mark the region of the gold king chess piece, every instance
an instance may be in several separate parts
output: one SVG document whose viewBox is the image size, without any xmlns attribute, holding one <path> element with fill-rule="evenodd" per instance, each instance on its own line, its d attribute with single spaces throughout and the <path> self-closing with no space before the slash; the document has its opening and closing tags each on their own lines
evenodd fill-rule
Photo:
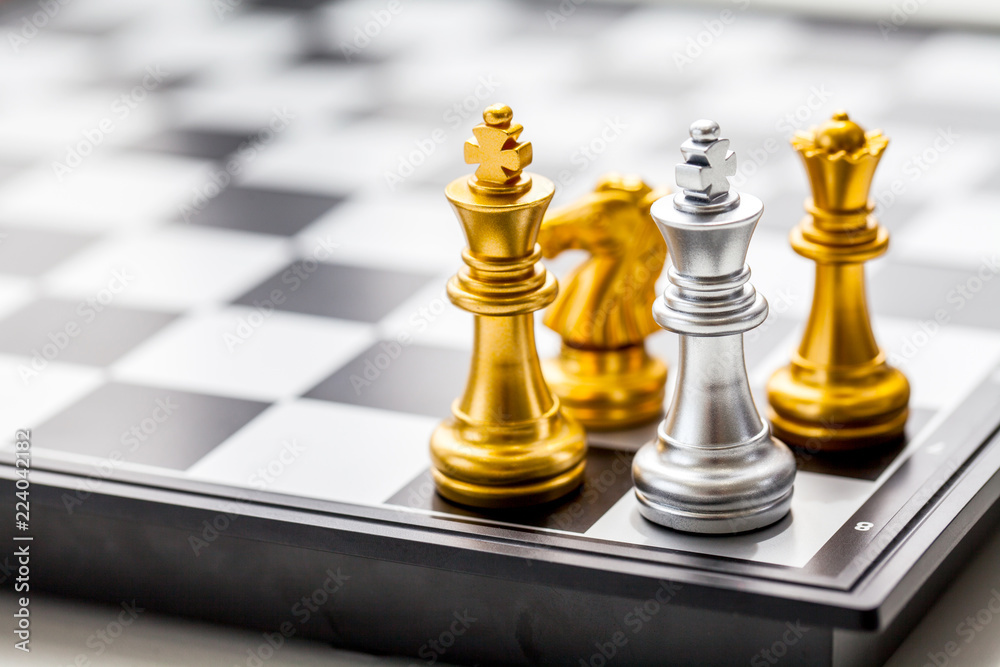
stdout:
<svg viewBox="0 0 1000 667">
<path fill-rule="evenodd" d="M 879 131 L 866 132 L 843 112 L 838 112 L 824 125 L 793 137 L 792 144 L 805 164 L 813 195 L 806 203 L 807 216 L 791 231 L 791 246 L 799 254 L 816 262 L 815 293 L 803 339 L 789 366 L 777 370 L 768 383 L 769 416 L 777 436 L 788 443 L 822 451 L 858 449 L 901 437 L 908 415 L 909 383 L 901 372 L 888 366 L 873 334 L 866 299 L 863 263 L 886 252 L 889 236 L 886 228 L 878 223 L 868 197 L 875 169 L 889 141 Z"/>
<path fill-rule="evenodd" d="M 630 427 L 655 420 L 662 414 L 667 367 L 645 351 L 644 338 L 660 329 L 651 316 L 656 283 L 665 262 L 666 246 L 649 213 L 652 202 L 670 192 L 666 189 L 654 190 L 637 177 L 609 174 L 601 178 L 594 191 L 544 218 L 538 238 L 544 257 L 552 258 L 569 249 L 584 249 L 591 256 L 562 280 L 560 292 L 545 314 L 544 324 L 562 336 L 561 354 L 543 362 L 544 377 L 565 408 L 588 429 L 598 430 Z"/>
<path fill-rule="evenodd" d="M 465 143 L 465 162 L 479 164 L 474 176 L 457 178 L 446 187 L 446 194 L 461 223 L 469 246 L 462 252 L 465 265 L 447 284 L 451 302 L 476 316 L 470 375 L 463 395 L 452 404 L 452 417 L 440 424 L 431 437 L 432 472 L 439 494 L 454 502 L 478 507 L 512 507 L 547 502 L 573 490 L 582 482 L 587 446 L 582 425 L 564 412 L 543 378 L 535 345 L 533 313 L 555 300 L 558 284 L 539 262 L 542 252 L 536 241 L 543 216 L 554 193 L 554 183 L 541 176 L 521 172 L 532 160 L 531 143 L 518 141 L 523 127 L 512 122 L 511 108 L 496 104 L 484 110 L 484 122 L 473 129 L 474 137 Z"/>
</svg>

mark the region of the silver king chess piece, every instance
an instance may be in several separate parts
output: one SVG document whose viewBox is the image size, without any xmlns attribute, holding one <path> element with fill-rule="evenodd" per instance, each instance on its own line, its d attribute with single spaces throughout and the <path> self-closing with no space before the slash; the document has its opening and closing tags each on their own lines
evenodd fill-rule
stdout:
<svg viewBox="0 0 1000 667">
<path fill-rule="evenodd" d="M 633 476 L 641 514 L 648 520 L 681 531 L 718 534 L 744 532 L 773 524 L 789 512 L 796 469 L 793 455 L 785 445 L 774 438 L 753 402 L 745 364 L 743 334 L 765 322 L 769 305 L 749 282 L 750 270 L 745 261 L 750 240 L 764 207 L 760 199 L 730 190 L 728 178 L 736 173 L 736 157 L 714 121 L 700 120 L 691 125 L 690 138 L 680 146 L 685 162 L 676 167 L 677 195 L 656 200 L 650 212 L 667 243 L 672 264 L 668 271 L 669 286 L 653 306 L 653 317 L 661 327 L 680 335 L 676 388 L 664 420 L 658 426 L 656 439 L 643 446 L 634 457 Z"/>
</svg>

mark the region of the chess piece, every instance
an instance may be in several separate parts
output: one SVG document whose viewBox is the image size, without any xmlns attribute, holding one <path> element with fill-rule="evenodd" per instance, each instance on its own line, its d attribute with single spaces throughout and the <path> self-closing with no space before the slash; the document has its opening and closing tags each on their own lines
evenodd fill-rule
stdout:
<svg viewBox="0 0 1000 667">
<path fill-rule="evenodd" d="M 558 296 L 546 312 L 544 323 L 563 338 L 559 356 L 542 361 L 543 375 L 568 412 L 590 430 L 620 429 L 652 421 L 662 415 L 667 366 L 647 353 L 643 340 L 658 329 L 651 315 L 651 305 L 655 299 L 655 283 L 662 270 L 667 249 L 648 212 L 652 203 L 668 191 L 654 190 L 638 178 L 611 174 L 602 177 L 592 193 L 551 213 L 544 218 L 538 238 L 544 257 L 552 258 L 569 249 L 585 249 L 591 256 L 562 280 Z"/>
<path fill-rule="evenodd" d="M 546 306 L 556 298 L 557 282 L 539 262 L 542 253 L 536 241 L 542 218 L 555 190 L 551 180 L 521 171 L 532 159 L 531 143 L 518 141 L 523 127 L 512 122 L 512 112 L 508 106 L 495 105 L 484 110 L 484 122 L 473 129 L 474 138 L 465 143 L 465 162 L 479 164 L 474 176 L 458 178 L 448 185 L 445 192 L 461 222 L 468 244 L 462 256 L 466 266 L 448 282 L 448 294 L 453 303 L 476 316 L 470 375 L 463 395 L 452 404 L 452 417 L 438 426 L 431 439 L 432 472 L 439 494 L 456 503 L 482 507 L 508 507 L 546 502 L 570 492 L 582 482 L 587 444 L 582 426 L 564 413 L 543 379 L 535 345 L 533 312 Z"/>
<path fill-rule="evenodd" d="M 888 366 L 872 332 L 865 294 L 864 262 L 886 252 L 889 232 L 872 216 L 873 204 L 867 199 L 874 172 L 888 141 L 879 131 L 866 132 L 841 111 L 827 123 L 791 140 L 807 169 L 813 196 L 806 203 L 807 216 L 791 232 L 791 244 L 797 253 L 816 262 L 814 299 L 802 341 L 789 366 L 778 370 L 768 382 L 769 416 L 778 436 L 792 444 L 819 451 L 857 449 L 901 437 L 908 414 L 909 385 L 903 373 Z"/>
<path fill-rule="evenodd" d="M 690 138 L 680 148 L 686 163 L 677 165 L 676 180 L 682 191 L 654 203 L 650 211 L 668 245 L 672 265 L 668 270 L 669 286 L 653 307 L 653 317 L 661 327 L 680 334 L 680 351 L 675 392 L 656 439 L 640 448 L 633 461 L 633 476 L 641 515 L 652 521 L 677 530 L 700 533 L 736 533 L 760 528 L 778 521 L 789 512 L 796 464 L 787 446 L 772 438 L 769 427 L 756 409 L 749 386 L 744 357 L 743 333 L 764 323 L 769 306 L 748 281 L 751 273 L 745 259 L 750 239 L 764 208 L 758 198 L 729 190 L 728 176 L 735 174 L 736 160 L 726 139 L 720 139 L 718 124 L 703 119 L 691 125 Z"/>
</svg>

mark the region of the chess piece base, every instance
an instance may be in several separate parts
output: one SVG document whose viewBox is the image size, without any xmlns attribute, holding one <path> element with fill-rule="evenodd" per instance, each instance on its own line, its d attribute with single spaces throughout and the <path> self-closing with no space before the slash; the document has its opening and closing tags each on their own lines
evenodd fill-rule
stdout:
<svg viewBox="0 0 1000 667">
<path fill-rule="evenodd" d="M 438 426 L 431 438 L 432 472 L 439 494 L 452 502 L 481 508 L 503 508 L 527 506 L 551 501 L 572 491 L 582 483 L 586 456 L 586 437 L 582 426 L 574 419 L 563 414 L 557 401 L 543 418 L 528 422 L 474 424 L 462 419 L 456 407 L 456 416 Z"/>
<path fill-rule="evenodd" d="M 790 444 L 813 451 L 843 451 L 875 446 L 902 437 L 908 415 L 909 383 L 901 372 L 883 363 L 876 363 L 836 377 L 827 377 L 820 383 L 806 370 L 794 363 L 777 371 L 768 382 L 769 415 L 776 436 Z"/>
<path fill-rule="evenodd" d="M 705 534 L 731 534 L 756 530 L 775 523 L 790 512 L 793 490 L 791 482 L 795 474 L 794 460 L 789 450 L 771 437 L 766 425 L 752 442 L 706 452 L 703 448 L 685 446 L 660 440 L 651 442 L 641 448 L 634 459 L 633 472 L 640 513 L 648 520 L 675 530 Z"/>
<path fill-rule="evenodd" d="M 667 370 L 663 363 L 649 355 L 642 344 L 614 350 L 584 350 L 564 344 L 559 356 L 542 362 L 542 370 L 550 389 L 559 397 L 564 409 L 588 429 L 596 431 L 628 428 L 653 421 L 662 416 Z"/>
</svg>

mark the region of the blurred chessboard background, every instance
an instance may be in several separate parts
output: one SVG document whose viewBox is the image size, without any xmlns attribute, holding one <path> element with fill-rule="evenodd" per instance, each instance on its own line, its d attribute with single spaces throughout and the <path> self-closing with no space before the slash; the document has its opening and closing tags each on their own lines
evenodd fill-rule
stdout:
<svg viewBox="0 0 1000 667">
<path fill-rule="evenodd" d="M 708 116 L 718 120 L 740 154 L 739 189 L 761 196 L 767 206 L 760 233 L 778 240 L 799 217 L 807 183 L 787 140 L 793 131 L 820 122 L 836 108 L 847 108 L 861 124 L 883 128 L 892 140 L 875 184 L 882 219 L 894 234 L 928 215 L 978 217 L 981 229 L 998 220 L 1000 73 L 1000 5 L 994 2 L 919 0 L 869 3 L 755 0 L 680 5 L 586 1 L 540 2 L 238 0 L 46 0 L 0 3 L 0 221 L 59 232 L 44 242 L 65 243 L 64 256 L 94 235 L 140 228 L 148 222 L 185 217 L 178 198 L 195 208 L 214 195 L 210 185 L 240 143 L 255 137 L 254 154 L 242 154 L 231 175 L 234 190 L 263 183 L 314 192 L 326 201 L 342 201 L 338 211 L 353 249 L 383 264 L 457 266 L 455 247 L 429 248 L 422 243 L 421 224 L 447 230 L 459 245 L 458 229 L 440 198 L 444 184 L 465 171 L 461 147 L 483 106 L 499 99 L 511 105 L 534 147 L 534 170 L 557 181 L 557 205 L 586 192 L 600 173 L 613 170 L 639 173 L 654 184 L 671 183 L 678 145 L 691 119 Z M 116 618 L 119 610 L 37 596 L 35 655 L 21 656 L 5 644 L 0 650 L 6 664 L 71 664 L 80 656 L 99 665 L 246 664 L 261 642 L 260 634 L 149 616 L 97 655 L 92 635 Z M 948 665 L 994 665 L 1000 658 L 1000 632 L 957 635 L 957 626 L 988 605 L 991 590 L 1000 588 L 1000 540 L 992 540 L 931 612 L 889 664 L 922 664 L 952 640 L 961 646 Z M 383 660 L 333 652 L 323 646 L 293 641 L 266 664 L 383 664 Z M 372 243 L 364 224 L 373 215 L 413 222 L 397 243 Z M 0 276 L 0 310 L 6 313 L 33 296 L 34 282 Z M 982 244 L 1000 248 L 1000 223 Z M 942 252 L 954 252 L 962 240 L 942 239 Z M 22 261 L 0 244 L 2 262 Z M 3 593 L 3 609 L 14 608 L 11 594 Z"/>
</svg>

